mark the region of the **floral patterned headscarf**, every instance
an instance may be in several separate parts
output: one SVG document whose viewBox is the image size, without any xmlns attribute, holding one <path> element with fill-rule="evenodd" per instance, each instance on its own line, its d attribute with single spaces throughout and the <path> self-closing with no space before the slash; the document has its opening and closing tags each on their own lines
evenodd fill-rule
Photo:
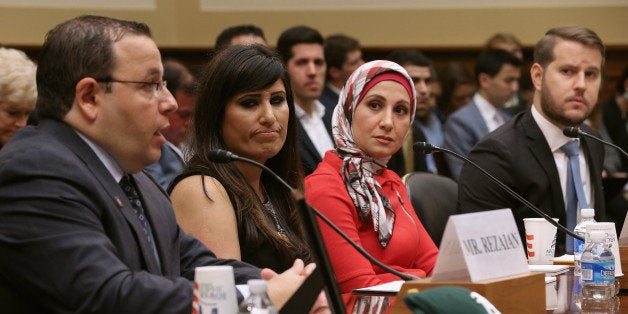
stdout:
<svg viewBox="0 0 628 314">
<path fill-rule="evenodd" d="M 402 67 L 393 62 L 382 60 L 376 60 L 364 64 L 351 75 L 339 95 L 339 101 L 334 111 L 332 121 L 333 136 L 336 147 L 335 153 L 344 161 L 340 171 L 348 192 L 356 208 L 361 221 L 367 221 L 371 218 L 381 246 L 386 247 L 392 235 L 395 217 L 394 211 L 389 200 L 384 194 L 378 182 L 374 179 L 373 174 L 382 174 L 390 157 L 382 158 L 374 158 L 365 154 L 355 143 L 351 126 L 353 115 L 358 104 L 371 87 L 381 80 L 395 80 L 405 87 L 410 97 L 411 109 L 410 107 L 411 117 L 408 123 L 413 123 L 416 104 L 416 92 L 412 79 Z M 376 78 L 384 73 L 385 77 Z"/>
</svg>

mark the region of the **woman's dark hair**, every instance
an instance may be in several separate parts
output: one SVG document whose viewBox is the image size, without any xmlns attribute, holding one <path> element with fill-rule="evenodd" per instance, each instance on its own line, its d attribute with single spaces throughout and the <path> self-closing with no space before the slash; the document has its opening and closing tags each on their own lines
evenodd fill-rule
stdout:
<svg viewBox="0 0 628 314">
<path fill-rule="evenodd" d="M 240 240 L 252 247 L 268 239 L 282 254 L 281 258 L 290 265 L 296 256 L 297 252 L 303 252 L 303 246 L 307 247 L 305 236 L 291 192 L 266 173 L 262 173 L 261 180 L 268 197 L 294 234 L 290 234 L 286 237 L 279 235 L 274 226 L 266 216 L 264 207 L 251 186 L 233 163 L 220 164 L 211 161 L 209 157 L 211 150 L 227 149 L 222 132 L 226 105 L 236 95 L 270 87 L 278 80 L 282 81 L 286 91 L 287 102 L 289 107 L 289 118 L 286 141 L 278 154 L 267 160 L 265 165 L 287 181 L 291 186 L 302 189 L 303 183 L 303 174 L 297 146 L 297 123 L 289 76 L 280 58 L 276 53 L 261 45 L 235 45 L 219 50 L 212 58 L 205 68 L 199 83 L 198 99 L 193 119 L 191 134 L 193 155 L 188 164 L 186 171 L 200 171 L 211 174 L 224 185 L 230 196 L 236 211 Z"/>
</svg>

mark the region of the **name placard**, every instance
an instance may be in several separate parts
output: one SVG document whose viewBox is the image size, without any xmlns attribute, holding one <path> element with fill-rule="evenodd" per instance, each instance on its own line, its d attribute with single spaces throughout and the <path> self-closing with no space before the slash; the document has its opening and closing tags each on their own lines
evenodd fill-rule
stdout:
<svg viewBox="0 0 628 314">
<path fill-rule="evenodd" d="M 466 280 L 474 282 L 508 276 L 524 274 L 529 272 L 525 251 L 513 216 L 510 209 L 502 209 L 474 213 L 455 215 L 449 217 L 441 243 L 440 251 L 431 281 L 455 281 Z"/>
</svg>

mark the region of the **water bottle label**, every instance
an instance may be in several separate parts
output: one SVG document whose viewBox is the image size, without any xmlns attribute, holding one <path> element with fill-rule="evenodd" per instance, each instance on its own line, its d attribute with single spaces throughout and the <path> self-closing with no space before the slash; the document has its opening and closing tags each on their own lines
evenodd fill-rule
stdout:
<svg viewBox="0 0 628 314">
<path fill-rule="evenodd" d="M 574 254 L 579 253 L 585 252 L 584 251 L 584 241 L 582 241 L 578 239 L 574 239 Z"/>
<path fill-rule="evenodd" d="M 582 280 L 585 282 L 613 282 L 615 279 L 615 265 L 613 260 L 608 262 L 582 262 Z"/>
</svg>

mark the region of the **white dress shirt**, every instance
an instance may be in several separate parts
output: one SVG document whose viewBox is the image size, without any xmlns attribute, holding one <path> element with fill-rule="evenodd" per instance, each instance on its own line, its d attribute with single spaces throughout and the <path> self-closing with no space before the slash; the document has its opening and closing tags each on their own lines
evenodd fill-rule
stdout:
<svg viewBox="0 0 628 314">
<path fill-rule="evenodd" d="M 478 93 L 476 93 L 473 98 L 473 101 L 476 105 L 490 133 L 504 123 L 504 119 L 501 115 L 501 111 L 498 110 L 492 105 L 484 98 Z"/>
<path fill-rule="evenodd" d="M 295 112 L 297 117 L 300 121 L 308 136 L 315 147 L 321 158 L 324 156 L 325 152 L 334 148 L 334 144 L 323 121 L 323 117 L 325 114 L 325 106 L 317 100 L 310 116 L 299 106 L 295 104 Z"/>
<path fill-rule="evenodd" d="M 563 130 L 554 125 L 539 113 L 534 106 L 531 107 L 532 115 L 542 132 L 552 151 L 558 172 L 565 204 L 567 204 L 566 197 L 567 173 L 568 156 L 561 150 L 561 147 L 573 139 L 568 137 L 563 134 Z M 580 173 L 587 202 L 590 208 L 594 208 L 594 201 L 589 169 L 583 151 L 581 144 L 579 147 L 579 155 Z"/>
</svg>

